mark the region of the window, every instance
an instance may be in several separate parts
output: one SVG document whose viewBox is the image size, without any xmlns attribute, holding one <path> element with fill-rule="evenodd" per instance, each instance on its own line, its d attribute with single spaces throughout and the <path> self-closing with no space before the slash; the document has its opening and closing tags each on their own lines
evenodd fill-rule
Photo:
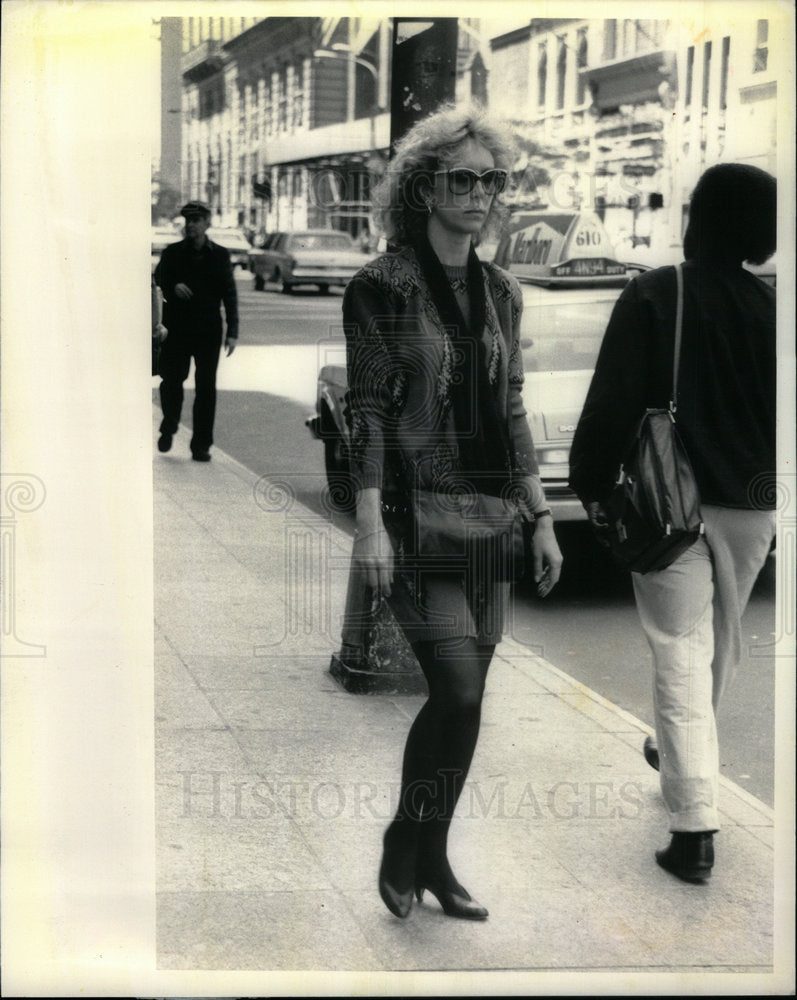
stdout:
<svg viewBox="0 0 797 1000">
<path fill-rule="evenodd" d="M 272 100 L 273 96 L 270 70 L 262 69 L 264 83 L 263 96 L 263 125 L 264 135 L 271 135 L 273 128 L 273 109 Z"/>
<path fill-rule="evenodd" d="M 652 23 L 650 20 L 638 20 L 635 22 L 636 26 L 635 51 L 642 52 L 651 50 L 653 46 L 653 40 L 650 31 L 650 27 Z"/>
<path fill-rule="evenodd" d="M 567 47 L 563 38 L 558 39 L 558 51 L 556 72 L 557 76 L 556 105 L 556 109 L 560 110 L 564 108 L 565 98 L 566 67 L 567 57 Z"/>
<path fill-rule="evenodd" d="M 586 29 L 582 29 L 578 32 L 577 53 L 577 71 L 587 68 L 588 59 L 587 36 Z M 580 105 L 585 102 L 586 92 L 586 87 L 585 74 L 582 72 L 577 72 L 576 89 L 576 104 Z"/>
<path fill-rule="evenodd" d="M 300 58 L 295 65 L 293 75 L 293 93 L 292 124 L 294 128 L 298 127 L 301 128 L 304 122 L 304 62 Z"/>
<path fill-rule="evenodd" d="M 287 93 L 288 85 L 288 69 L 287 65 L 283 65 L 279 70 L 278 81 L 278 98 L 277 121 L 277 132 L 285 132 L 287 129 L 287 105 L 288 97 Z"/>
<path fill-rule="evenodd" d="M 703 85 L 702 88 L 702 105 L 703 109 L 708 109 L 708 104 L 710 81 L 711 57 L 712 51 L 712 42 L 708 41 L 704 43 Z"/>
<path fill-rule="evenodd" d="M 685 107 L 691 107 L 694 70 L 695 47 L 690 45 L 687 51 L 686 70 L 685 93 Z"/>
<path fill-rule="evenodd" d="M 617 21 L 612 19 L 605 22 L 604 31 L 604 36 L 603 59 L 607 61 L 612 60 L 616 58 L 617 26 Z"/>
<path fill-rule="evenodd" d="M 768 62 L 768 20 L 758 20 L 757 25 L 757 29 L 756 48 L 754 54 L 753 73 L 766 71 Z"/>
<path fill-rule="evenodd" d="M 721 71 L 720 88 L 720 109 L 725 110 L 727 107 L 727 90 L 729 62 L 730 40 L 730 36 L 725 36 L 722 41 Z"/>
<path fill-rule="evenodd" d="M 622 52 L 623 57 L 632 54 L 636 51 L 637 29 L 637 22 L 627 18 L 623 23 Z"/>
<path fill-rule="evenodd" d="M 544 42 L 539 46 L 538 59 L 538 68 L 537 72 L 538 80 L 538 107 L 544 108 L 546 101 L 547 56 L 546 46 Z"/>
</svg>

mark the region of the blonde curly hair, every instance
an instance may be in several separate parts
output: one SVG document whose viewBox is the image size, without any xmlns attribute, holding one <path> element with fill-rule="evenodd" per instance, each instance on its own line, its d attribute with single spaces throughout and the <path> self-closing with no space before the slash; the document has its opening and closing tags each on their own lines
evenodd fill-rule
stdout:
<svg viewBox="0 0 797 1000">
<path fill-rule="evenodd" d="M 422 193 L 428 190 L 434 171 L 454 166 L 461 149 L 468 139 L 476 140 L 492 154 L 496 168 L 511 170 L 515 157 L 514 145 L 508 127 L 489 117 L 485 108 L 478 104 L 458 105 L 448 103 L 417 123 L 396 143 L 395 152 L 383 177 L 372 193 L 374 223 L 390 242 L 397 246 L 412 244 L 425 230 L 428 215 Z M 495 196 L 480 235 L 498 228 L 508 213 L 506 206 Z"/>
</svg>

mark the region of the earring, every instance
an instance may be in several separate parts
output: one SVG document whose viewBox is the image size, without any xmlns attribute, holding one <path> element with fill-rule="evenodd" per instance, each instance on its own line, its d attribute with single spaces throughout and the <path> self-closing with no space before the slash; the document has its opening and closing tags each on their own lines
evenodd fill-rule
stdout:
<svg viewBox="0 0 797 1000">
<path fill-rule="evenodd" d="M 427 213 L 431 216 L 435 203 L 435 202 L 432 198 L 425 201 Z"/>
</svg>

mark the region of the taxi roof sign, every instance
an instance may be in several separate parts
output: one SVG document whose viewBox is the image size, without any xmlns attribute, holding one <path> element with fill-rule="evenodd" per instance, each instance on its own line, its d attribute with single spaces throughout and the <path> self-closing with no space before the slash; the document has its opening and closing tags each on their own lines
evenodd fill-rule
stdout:
<svg viewBox="0 0 797 1000">
<path fill-rule="evenodd" d="M 538 211 L 519 213 L 512 218 L 508 231 L 499 244 L 494 261 L 521 280 L 546 285 L 579 283 L 622 284 L 627 278 L 625 265 L 617 261 L 614 248 L 599 217 L 593 212 L 560 212 Z"/>
</svg>

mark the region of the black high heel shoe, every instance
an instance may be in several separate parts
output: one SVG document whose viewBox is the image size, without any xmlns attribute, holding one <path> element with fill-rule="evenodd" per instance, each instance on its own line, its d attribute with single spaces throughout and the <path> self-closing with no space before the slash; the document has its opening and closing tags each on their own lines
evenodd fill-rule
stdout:
<svg viewBox="0 0 797 1000">
<path fill-rule="evenodd" d="M 417 850 L 417 843 L 409 842 L 402 843 L 399 838 L 391 837 L 392 823 L 385 833 L 383 840 L 383 853 L 380 866 L 378 883 L 380 895 L 388 910 L 397 917 L 403 919 L 409 915 L 413 900 L 413 884 Z"/>
<path fill-rule="evenodd" d="M 489 914 L 487 909 L 473 899 L 462 886 L 455 889 L 445 887 L 433 878 L 418 876 L 416 883 L 415 890 L 418 902 L 422 902 L 424 890 L 427 890 L 436 897 L 446 915 L 462 919 L 479 920 L 486 920 Z"/>
</svg>

